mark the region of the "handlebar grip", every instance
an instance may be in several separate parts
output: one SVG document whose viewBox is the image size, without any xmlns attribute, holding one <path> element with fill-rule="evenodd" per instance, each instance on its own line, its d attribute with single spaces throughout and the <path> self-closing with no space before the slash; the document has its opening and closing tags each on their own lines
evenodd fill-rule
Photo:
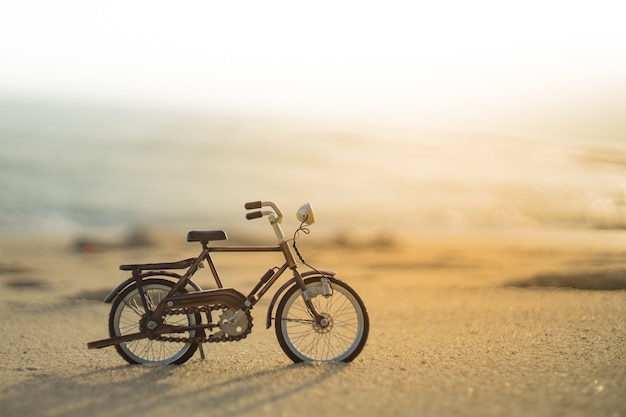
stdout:
<svg viewBox="0 0 626 417">
<path fill-rule="evenodd" d="M 262 202 L 260 201 L 253 201 L 255 202 L 251 202 L 245 203 L 245 209 L 249 210 L 252 209 L 257 209 L 262 207 Z"/>
<path fill-rule="evenodd" d="M 256 211 L 256 212 L 247 213 L 246 216 L 247 219 L 250 220 L 262 217 L 263 215 L 264 214 L 260 211 Z"/>
</svg>

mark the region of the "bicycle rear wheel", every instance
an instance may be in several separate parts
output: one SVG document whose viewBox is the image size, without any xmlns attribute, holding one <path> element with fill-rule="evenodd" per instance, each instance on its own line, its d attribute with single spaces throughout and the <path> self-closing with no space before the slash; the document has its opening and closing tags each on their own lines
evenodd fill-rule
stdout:
<svg viewBox="0 0 626 417">
<path fill-rule="evenodd" d="M 115 345 L 118 354 L 130 364 L 182 364 L 192 357 L 198 346 L 197 343 L 187 342 L 175 342 L 154 340 L 145 338 Z M 145 313 L 137 285 L 133 284 L 120 293 L 113 303 L 109 318 L 109 332 L 111 337 L 140 332 L 140 323 Z M 148 279 L 142 282 L 143 289 L 149 309 L 153 310 L 158 304 L 169 292 L 174 285 L 171 281 L 164 279 Z M 199 324 L 201 320 L 200 315 L 190 314 L 169 316 L 165 323 L 178 326 Z M 176 335 L 177 337 L 194 338 L 196 331 L 191 331 L 186 333 Z"/>
<path fill-rule="evenodd" d="M 362 350 L 366 342 L 369 331 L 369 319 L 365 306 L 356 292 L 346 284 L 338 280 L 330 279 L 332 290 L 331 295 L 327 296 L 322 295 L 322 282 L 320 276 L 304 280 L 307 289 L 318 287 L 318 295 L 311 299 L 319 313 L 329 321 L 328 327 L 321 327 L 312 316 L 306 305 L 300 288 L 296 285 L 290 288 L 281 300 L 277 309 L 275 324 L 277 338 L 281 347 L 288 357 L 295 362 L 312 361 L 320 361 L 331 362 L 338 361 L 349 362 L 356 358 Z"/>
</svg>

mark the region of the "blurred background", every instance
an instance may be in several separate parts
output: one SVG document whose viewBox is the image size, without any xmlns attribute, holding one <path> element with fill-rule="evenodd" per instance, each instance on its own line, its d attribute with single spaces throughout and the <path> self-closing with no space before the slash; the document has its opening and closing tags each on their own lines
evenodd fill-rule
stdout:
<svg viewBox="0 0 626 417">
<path fill-rule="evenodd" d="M 0 4 L 0 232 L 43 231 L 62 234 L 126 229 L 138 225 L 160 225 L 183 229 L 245 227 L 243 203 L 250 200 L 273 200 L 283 207 L 289 223 L 295 226 L 294 211 L 309 200 L 317 211 L 318 229 L 414 235 L 423 231 L 622 229 L 626 227 L 626 41 L 621 2 L 527 1 L 517 4 L 498 1 L 378 2 L 312 2 L 113 1 L 105 2 L 22 0 Z"/>
</svg>

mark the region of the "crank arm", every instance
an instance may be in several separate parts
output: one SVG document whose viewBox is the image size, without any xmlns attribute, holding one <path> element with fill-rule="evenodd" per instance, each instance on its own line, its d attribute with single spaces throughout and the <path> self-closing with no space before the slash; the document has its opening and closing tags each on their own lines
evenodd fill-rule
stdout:
<svg viewBox="0 0 626 417">
<path fill-rule="evenodd" d="M 117 344 L 146 338 L 149 337 L 147 333 L 140 332 L 138 333 L 134 333 L 101 340 L 90 342 L 87 345 L 88 349 L 98 349 Z"/>
<path fill-rule="evenodd" d="M 216 326 L 204 324 L 198 324 L 200 325 L 186 326 L 182 326 L 162 325 L 158 328 L 154 330 L 149 334 L 140 332 L 96 341 L 90 342 L 87 345 L 88 349 L 98 349 L 121 343 L 147 338 L 154 335 L 158 335 L 170 333 L 183 333 L 192 330 L 199 330 L 211 328 Z"/>
</svg>

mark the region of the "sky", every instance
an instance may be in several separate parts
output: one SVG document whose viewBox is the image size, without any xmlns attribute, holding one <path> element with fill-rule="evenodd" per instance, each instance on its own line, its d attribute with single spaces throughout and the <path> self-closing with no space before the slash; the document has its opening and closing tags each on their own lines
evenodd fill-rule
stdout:
<svg viewBox="0 0 626 417">
<path fill-rule="evenodd" d="M 47 97 L 302 117 L 370 121 L 420 126 L 486 130 L 534 128 L 546 134 L 595 134 L 599 131 L 620 138 L 626 131 L 622 117 L 626 110 L 626 6 L 620 1 L 533 0 L 513 2 L 487 0 L 395 1 L 191 1 L 132 0 L 99 2 L 79 0 L 0 0 L 0 96 Z"/>
</svg>

